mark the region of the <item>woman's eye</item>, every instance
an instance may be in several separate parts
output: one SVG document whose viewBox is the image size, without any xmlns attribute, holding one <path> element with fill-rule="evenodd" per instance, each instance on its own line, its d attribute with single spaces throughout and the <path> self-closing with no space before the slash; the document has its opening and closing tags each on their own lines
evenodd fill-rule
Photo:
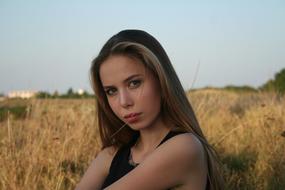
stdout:
<svg viewBox="0 0 285 190">
<path fill-rule="evenodd" d="M 105 91 L 108 96 L 110 96 L 114 95 L 116 90 L 114 89 L 109 89 Z"/>
<path fill-rule="evenodd" d="M 129 85 L 132 89 L 133 88 L 138 87 L 141 83 L 141 81 L 139 80 L 134 80 L 130 82 Z"/>
</svg>

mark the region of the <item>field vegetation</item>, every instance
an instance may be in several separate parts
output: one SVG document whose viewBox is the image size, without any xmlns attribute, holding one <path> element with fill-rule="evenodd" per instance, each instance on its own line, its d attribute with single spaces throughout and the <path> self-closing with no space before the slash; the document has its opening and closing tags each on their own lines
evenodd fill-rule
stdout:
<svg viewBox="0 0 285 190">
<path fill-rule="evenodd" d="M 94 99 L 58 99 L 32 99 L 26 100 L 12 99 L 0 101 L 0 189 L 11 190 L 31 189 L 53 190 L 73 189 L 80 179 L 88 166 L 100 149 L 100 144 L 95 115 L 96 108 Z M 201 126 L 210 143 L 214 146 L 220 156 L 222 163 L 225 180 L 229 189 L 256 189 L 277 190 L 285 189 L 285 101 L 284 96 L 273 93 L 251 91 L 245 92 L 237 92 L 231 89 L 229 90 L 208 89 L 192 91 L 188 93 L 189 100 L 193 106 Z"/>
</svg>

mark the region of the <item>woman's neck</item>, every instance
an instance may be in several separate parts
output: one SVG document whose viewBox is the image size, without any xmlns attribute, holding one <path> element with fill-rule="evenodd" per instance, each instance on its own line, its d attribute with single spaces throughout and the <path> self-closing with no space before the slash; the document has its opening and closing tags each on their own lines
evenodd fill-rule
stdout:
<svg viewBox="0 0 285 190">
<path fill-rule="evenodd" d="M 137 140 L 136 145 L 135 143 L 134 148 L 140 152 L 148 152 L 154 150 L 168 133 L 171 129 L 170 126 L 166 125 L 161 119 L 160 121 L 158 121 L 153 125 L 140 130 L 140 135 Z"/>
</svg>

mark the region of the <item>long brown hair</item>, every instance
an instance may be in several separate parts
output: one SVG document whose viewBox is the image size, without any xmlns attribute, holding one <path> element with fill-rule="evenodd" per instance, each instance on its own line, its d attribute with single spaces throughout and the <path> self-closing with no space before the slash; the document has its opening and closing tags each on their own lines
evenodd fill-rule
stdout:
<svg viewBox="0 0 285 190">
<path fill-rule="evenodd" d="M 138 135 L 138 131 L 133 130 L 129 127 L 114 114 L 108 103 L 99 75 L 99 70 L 101 65 L 109 56 L 116 55 L 123 55 L 138 59 L 143 63 L 146 68 L 150 70 L 159 81 L 162 95 L 161 111 L 162 117 L 174 126 L 174 130 L 189 132 L 196 136 L 200 141 L 204 148 L 204 151 L 206 155 L 208 168 L 208 189 L 223 189 L 223 180 L 219 168 L 219 164 L 216 153 L 212 147 L 207 141 L 200 127 L 194 112 L 177 75 L 165 51 L 159 42 L 152 36 L 146 32 L 139 30 L 123 30 L 109 39 L 105 44 L 96 58 L 92 61 L 91 74 L 91 79 L 92 85 L 96 98 L 98 122 L 100 136 L 102 143 L 102 149 L 109 146 L 119 147 L 127 143 L 136 135 Z"/>
</svg>

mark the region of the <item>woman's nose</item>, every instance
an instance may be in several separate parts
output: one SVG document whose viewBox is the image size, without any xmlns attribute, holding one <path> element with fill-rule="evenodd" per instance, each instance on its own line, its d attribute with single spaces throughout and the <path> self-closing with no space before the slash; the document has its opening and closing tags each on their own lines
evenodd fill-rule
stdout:
<svg viewBox="0 0 285 190">
<path fill-rule="evenodd" d="M 127 91 L 129 90 L 121 90 L 120 94 L 119 92 L 119 97 L 120 105 L 123 107 L 128 107 L 132 105 L 133 105 L 133 100 L 129 92 Z"/>
</svg>

